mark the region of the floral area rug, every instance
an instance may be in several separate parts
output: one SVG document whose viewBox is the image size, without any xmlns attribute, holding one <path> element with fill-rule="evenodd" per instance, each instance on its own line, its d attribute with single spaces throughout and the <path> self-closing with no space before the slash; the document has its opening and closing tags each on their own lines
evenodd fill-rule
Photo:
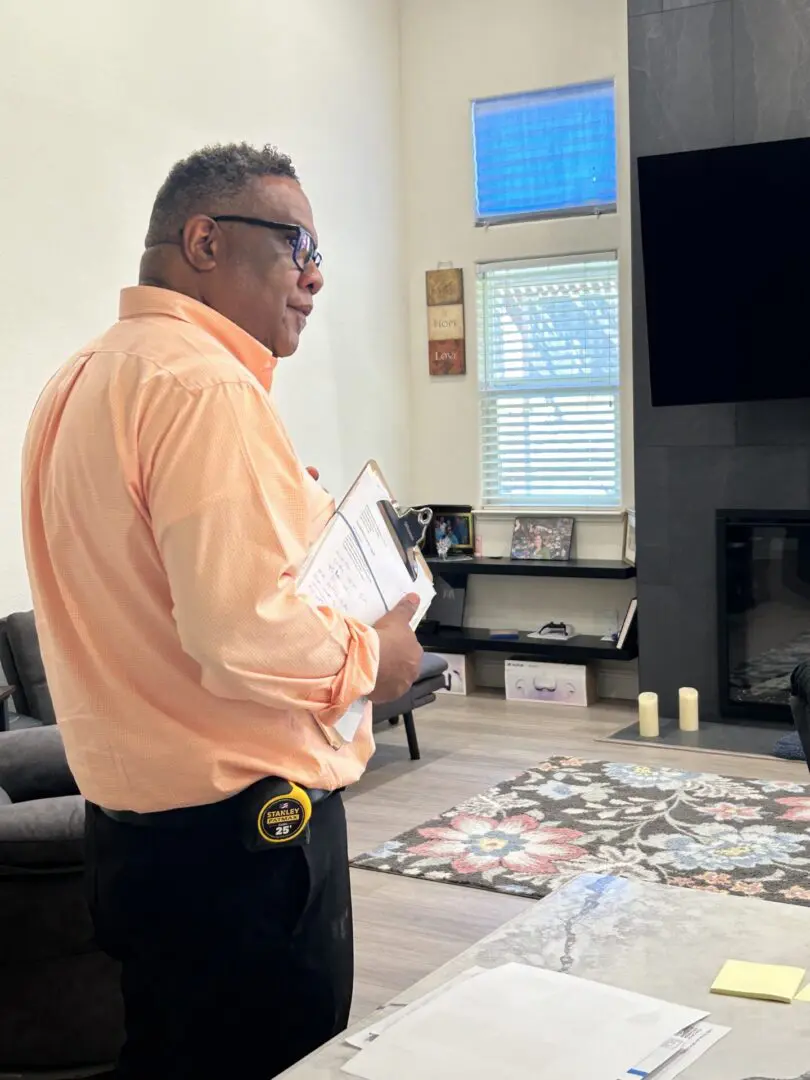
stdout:
<svg viewBox="0 0 810 1080">
<path fill-rule="evenodd" d="M 355 867 L 539 898 L 583 872 L 605 873 L 695 889 L 810 905 L 810 787 L 793 783 L 738 779 L 661 767 L 553 758 L 420 826 L 353 860 Z"/>
</svg>

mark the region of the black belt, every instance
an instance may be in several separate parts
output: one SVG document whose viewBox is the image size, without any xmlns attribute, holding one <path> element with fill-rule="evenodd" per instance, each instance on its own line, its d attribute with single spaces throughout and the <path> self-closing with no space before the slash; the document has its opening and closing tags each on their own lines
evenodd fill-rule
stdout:
<svg viewBox="0 0 810 1080">
<path fill-rule="evenodd" d="M 311 808 L 329 798 L 337 792 L 323 789 L 303 789 L 275 778 L 266 778 L 234 796 L 216 803 L 144 813 L 98 807 L 106 816 L 117 822 L 138 827 L 178 830 L 221 826 L 224 819 L 231 818 L 240 824 L 244 843 L 251 851 L 298 842 L 308 842 Z M 258 823 L 264 813 L 263 824 Z M 309 807 L 305 805 L 308 797 Z"/>
</svg>

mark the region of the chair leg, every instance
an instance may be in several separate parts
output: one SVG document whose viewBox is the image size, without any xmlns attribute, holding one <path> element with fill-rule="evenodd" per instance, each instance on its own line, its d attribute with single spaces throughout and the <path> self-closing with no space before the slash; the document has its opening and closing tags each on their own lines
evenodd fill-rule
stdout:
<svg viewBox="0 0 810 1080">
<path fill-rule="evenodd" d="M 390 720 L 388 721 L 391 726 L 395 726 L 399 724 L 400 717 L 399 716 L 395 716 L 388 719 Z"/>
<path fill-rule="evenodd" d="M 413 714 L 412 712 L 406 712 L 403 716 L 407 739 L 411 760 L 420 760 L 420 751 L 416 731 Z"/>
</svg>

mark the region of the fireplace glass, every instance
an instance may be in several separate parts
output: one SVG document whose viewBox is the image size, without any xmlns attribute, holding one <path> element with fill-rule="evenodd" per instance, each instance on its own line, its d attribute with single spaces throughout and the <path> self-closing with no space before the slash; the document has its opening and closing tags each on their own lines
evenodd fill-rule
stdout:
<svg viewBox="0 0 810 1080">
<path fill-rule="evenodd" d="M 721 510 L 718 514 L 718 580 L 721 705 L 725 714 L 756 719 L 788 719 L 790 674 L 799 662 L 810 660 L 810 513 L 755 513 Z"/>
</svg>

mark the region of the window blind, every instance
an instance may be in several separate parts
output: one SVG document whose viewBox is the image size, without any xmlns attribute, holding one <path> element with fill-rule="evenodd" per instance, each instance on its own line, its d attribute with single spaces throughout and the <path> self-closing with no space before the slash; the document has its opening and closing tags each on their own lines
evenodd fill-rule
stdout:
<svg viewBox="0 0 810 1080">
<path fill-rule="evenodd" d="M 476 185 L 476 217 L 479 225 L 542 215 L 547 216 L 615 209 L 617 186 L 614 89 L 612 81 L 476 101 L 473 105 L 473 135 Z"/>
<path fill-rule="evenodd" d="M 621 505 L 619 423 L 620 360 L 619 355 L 618 268 L 615 253 L 550 261 L 479 266 L 478 274 L 479 340 L 481 383 L 482 501 L 486 508 L 516 508 L 617 507 Z"/>
</svg>

